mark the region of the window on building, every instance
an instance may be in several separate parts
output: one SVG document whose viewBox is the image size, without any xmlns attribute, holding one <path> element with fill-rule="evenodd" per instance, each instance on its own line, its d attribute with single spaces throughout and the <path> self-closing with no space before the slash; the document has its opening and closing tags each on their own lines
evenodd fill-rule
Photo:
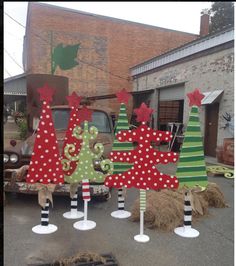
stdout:
<svg viewBox="0 0 236 266">
<path fill-rule="evenodd" d="M 167 130 L 167 124 L 173 122 L 179 123 L 183 123 L 183 114 L 184 100 L 175 100 L 173 101 L 161 101 L 159 102 L 158 123 L 158 128 L 161 130 Z"/>
</svg>

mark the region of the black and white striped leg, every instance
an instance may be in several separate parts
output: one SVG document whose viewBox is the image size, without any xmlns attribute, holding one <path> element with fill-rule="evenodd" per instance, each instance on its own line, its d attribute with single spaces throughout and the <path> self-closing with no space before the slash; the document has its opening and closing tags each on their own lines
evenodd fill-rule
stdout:
<svg viewBox="0 0 236 266">
<path fill-rule="evenodd" d="M 118 191 L 118 210 L 124 210 L 124 201 L 123 192 L 123 188 L 119 188 Z"/>
<path fill-rule="evenodd" d="M 185 192 L 184 203 L 184 223 L 183 227 L 179 227 L 174 229 L 174 232 L 178 235 L 184 237 L 190 238 L 194 238 L 199 236 L 199 232 L 197 230 L 193 229 L 191 224 L 192 222 L 192 208 L 190 198 L 190 196 L 188 192 Z"/>
<path fill-rule="evenodd" d="M 192 208 L 190 200 L 188 196 L 188 195 L 187 191 L 185 194 L 184 205 L 184 227 L 187 228 L 191 228 L 192 216 Z"/>
<path fill-rule="evenodd" d="M 71 210 L 67 212 L 63 213 L 63 217 L 69 219 L 78 219 L 84 216 L 84 213 L 80 211 L 76 210 L 78 209 L 78 188 L 72 199 L 71 200 L 70 204 L 71 206 Z"/>
<path fill-rule="evenodd" d="M 48 226 L 49 224 L 49 199 L 47 199 L 46 202 L 45 208 L 41 208 L 41 225 L 44 226 Z"/>
<path fill-rule="evenodd" d="M 78 201 L 78 195 L 77 190 L 76 192 L 72 199 L 71 200 L 71 212 L 77 211 Z"/>
<path fill-rule="evenodd" d="M 57 226 L 54 225 L 49 223 L 49 205 L 50 203 L 48 198 L 46 201 L 46 203 L 45 208 L 41 208 L 41 221 L 40 225 L 34 226 L 32 229 L 33 232 L 39 234 L 50 234 L 56 231 L 57 231 Z"/>
<path fill-rule="evenodd" d="M 115 211 L 111 213 L 111 216 L 115 218 L 121 218 L 119 219 L 127 218 L 131 216 L 131 213 L 127 211 L 123 210 L 125 209 L 125 203 L 124 190 L 123 188 L 119 188 L 118 191 L 118 210 Z"/>
</svg>

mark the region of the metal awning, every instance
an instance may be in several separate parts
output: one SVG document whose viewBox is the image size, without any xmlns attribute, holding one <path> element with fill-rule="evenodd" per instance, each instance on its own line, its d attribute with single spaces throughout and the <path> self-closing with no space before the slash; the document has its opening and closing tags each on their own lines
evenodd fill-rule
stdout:
<svg viewBox="0 0 236 266">
<path fill-rule="evenodd" d="M 222 90 L 215 90 L 211 92 L 203 92 L 203 93 L 205 97 L 202 99 L 201 104 L 203 105 L 212 104 L 216 102 L 218 102 L 222 95 L 224 91 Z"/>
</svg>

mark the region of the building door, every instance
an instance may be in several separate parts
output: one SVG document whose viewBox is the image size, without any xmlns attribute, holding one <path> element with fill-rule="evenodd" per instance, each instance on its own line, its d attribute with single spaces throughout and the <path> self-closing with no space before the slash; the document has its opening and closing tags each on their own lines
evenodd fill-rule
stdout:
<svg viewBox="0 0 236 266">
<path fill-rule="evenodd" d="M 210 104 L 206 105 L 206 111 L 205 130 L 205 134 L 204 149 L 205 155 L 209 156 L 216 157 L 217 138 L 218 128 L 218 119 L 219 107 L 219 103 L 213 103 L 215 104 Z"/>
</svg>

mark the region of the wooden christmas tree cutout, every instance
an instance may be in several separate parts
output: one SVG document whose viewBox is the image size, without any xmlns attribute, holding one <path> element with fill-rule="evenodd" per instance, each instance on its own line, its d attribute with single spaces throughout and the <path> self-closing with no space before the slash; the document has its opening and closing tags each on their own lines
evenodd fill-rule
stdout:
<svg viewBox="0 0 236 266">
<path fill-rule="evenodd" d="M 134 149 L 132 143 L 128 142 L 124 142 L 122 143 L 117 140 L 116 135 L 119 131 L 125 130 L 129 130 L 129 126 L 127 114 L 126 107 L 131 96 L 128 92 L 124 89 L 122 90 L 116 94 L 117 98 L 120 103 L 120 110 L 115 130 L 115 139 L 113 144 L 112 151 L 120 151 L 127 152 Z M 112 217 L 121 219 L 130 217 L 131 213 L 125 210 L 125 199 L 124 192 L 125 192 L 123 187 L 119 187 L 121 188 L 118 188 L 118 210 L 112 212 L 111 215 Z M 113 163 L 114 169 L 113 173 L 118 174 L 123 172 L 131 168 L 133 164 L 128 163 L 124 162 L 116 162 L 116 161 L 111 154 L 110 159 L 111 159 Z"/>
<path fill-rule="evenodd" d="M 43 102 L 41 115 L 36 137 L 34 147 L 28 172 L 26 179 L 27 183 L 39 183 L 39 202 L 42 207 L 41 214 L 41 224 L 32 228 L 33 232 L 40 234 L 47 234 L 55 232 L 58 228 L 54 225 L 50 225 L 48 217 L 49 213 L 49 199 L 52 203 L 52 193 L 55 188 L 53 184 L 57 184 L 61 185 L 64 181 L 64 177 L 61 165 L 58 143 L 56 137 L 52 116 L 52 113 L 49 104 L 52 99 L 54 89 L 50 88 L 47 84 L 44 87 L 37 89 L 40 94 L 40 98 Z M 43 197 L 44 201 L 40 201 Z"/>
<path fill-rule="evenodd" d="M 82 187 L 84 203 L 84 220 L 77 222 L 73 225 L 75 229 L 82 230 L 88 230 L 93 229 L 97 224 L 93 221 L 87 220 L 87 213 L 88 201 L 90 200 L 89 179 L 95 182 L 102 183 L 106 175 L 113 172 L 113 166 L 111 161 L 107 159 L 105 160 L 101 160 L 101 167 L 102 171 L 107 172 L 106 174 L 94 170 L 93 160 L 97 159 L 101 159 L 104 149 L 103 145 L 100 143 L 96 143 L 93 148 L 94 151 L 91 150 L 89 145 L 91 140 L 96 139 L 98 132 L 97 128 L 93 126 L 89 128 L 88 125 L 88 120 L 85 119 L 91 116 L 91 111 L 84 107 L 80 112 L 80 117 L 83 117 L 84 123 L 84 128 L 76 126 L 73 131 L 73 136 L 78 139 L 82 140 L 80 152 L 72 157 L 71 153 L 74 153 L 75 149 L 74 144 L 67 144 L 65 148 L 65 155 L 67 158 L 67 160 L 73 161 L 74 160 L 79 161 L 76 168 L 72 175 L 68 177 L 70 181 L 75 183 L 82 181 Z M 66 159 L 65 158 L 63 161 L 64 169 L 65 171 L 67 166 Z"/>
<path fill-rule="evenodd" d="M 136 142 L 137 146 L 135 149 L 127 152 L 115 151 L 112 152 L 112 158 L 116 161 L 130 163 L 134 165 L 131 168 L 122 173 L 110 175 L 105 178 L 105 186 L 118 188 L 122 186 L 129 188 L 134 187 L 140 189 L 140 234 L 134 237 L 135 240 L 139 242 L 145 242 L 149 241 L 149 237 L 143 234 L 143 218 L 145 210 L 146 194 L 146 190 L 153 189 L 155 190 L 169 188 L 174 189 L 178 187 L 178 181 L 176 177 L 167 175 L 158 171 L 155 164 L 167 164 L 170 162 L 176 162 L 178 157 L 176 153 L 170 152 L 162 152 L 157 150 L 152 147 L 151 142 L 170 141 L 172 137 L 170 132 L 165 132 L 152 129 L 146 125 L 153 111 L 144 104 L 146 103 L 142 103 L 139 109 L 135 109 L 134 111 L 137 115 L 137 121 L 142 123 L 136 130 L 121 131 L 117 133 L 117 139 L 121 142 Z"/>
</svg>

